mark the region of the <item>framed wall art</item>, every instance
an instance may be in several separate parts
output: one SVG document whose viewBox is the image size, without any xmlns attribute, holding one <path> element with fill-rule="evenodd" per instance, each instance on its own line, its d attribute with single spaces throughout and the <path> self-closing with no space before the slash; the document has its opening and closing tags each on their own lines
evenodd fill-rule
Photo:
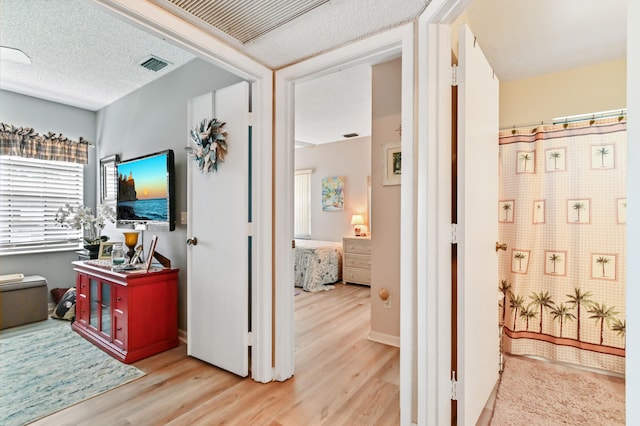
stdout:
<svg viewBox="0 0 640 426">
<path fill-rule="evenodd" d="M 393 144 L 388 144 L 383 146 L 383 179 L 382 181 L 384 186 L 397 185 L 401 184 L 402 165 L 401 160 L 401 146 L 398 142 Z"/>
<path fill-rule="evenodd" d="M 322 179 L 322 211 L 340 211 L 344 210 L 344 176 L 336 176 L 332 177 L 327 177 Z"/>
</svg>

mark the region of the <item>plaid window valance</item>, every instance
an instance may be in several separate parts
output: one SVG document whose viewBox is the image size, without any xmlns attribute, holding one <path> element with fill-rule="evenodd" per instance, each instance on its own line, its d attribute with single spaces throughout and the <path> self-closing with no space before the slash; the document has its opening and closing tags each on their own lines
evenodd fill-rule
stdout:
<svg viewBox="0 0 640 426">
<path fill-rule="evenodd" d="M 88 164 L 88 152 L 89 142 L 80 137 L 79 141 L 73 141 L 63 136 L 62 134 L 58 135 L 50 132 L 45 135 L 40 135 L 30 128 L 17 128 L 8 124 L 0 123 L 0 155 L 6 155 L 45 160 L 62 161 L 83 164 Z"/>
</svg>

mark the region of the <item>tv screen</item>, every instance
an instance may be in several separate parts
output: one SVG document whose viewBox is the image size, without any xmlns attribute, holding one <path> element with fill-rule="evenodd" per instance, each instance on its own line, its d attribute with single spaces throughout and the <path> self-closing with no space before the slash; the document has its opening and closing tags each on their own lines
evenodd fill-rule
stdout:
<svg viewBox="0 0 640 426">
<path fill-rule="evenodd" d="M 117 204 L 117 226 L 122 227 L 142 229 L 168 230 L 172 232 L 175 228 L 175 218 L 174 207 L 175 203 L 174 184 L 174 155 L 172 149 L 124 161 L 117 164 L 118 183 Z"/>
</svg>

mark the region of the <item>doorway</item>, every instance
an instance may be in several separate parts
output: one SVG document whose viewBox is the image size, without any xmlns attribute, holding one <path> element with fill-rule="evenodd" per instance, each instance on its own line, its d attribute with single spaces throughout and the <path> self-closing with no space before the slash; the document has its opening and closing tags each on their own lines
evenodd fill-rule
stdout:
<svg viewBox="0 0 640 426">
<path fill-rule="evenodd" d="M 407 26 L 364 41 L 360 46 L 355 45 L 343 49 L 336 57 L 335 52 L 323 58 L 298 64 L 276 73 L 276 87 L 281 90 L 276 95 L 276 99 L 287 99 L 292 106 L 295 101 L 295 84 L 306 81 L 312 78 L 326 75 L 337 70 L 367 63 L 383 62 L 401 54 L 404 42 L 408 42 L 411 28 Z M 276 152 L 276 158 L 287 158 L 286 167 L 276 169 L 276 188 L 291 188 L 276 194 L 276 205 L 282 207 L 282 214 L 276 217 L 276 230 L 283 230 L 275 233 L 276 247 L 291 247 L 292 234 L 293 212 L 289 206 L 293 206 L 292 181 L 294 166 L 294 115 L 283 107 L 284 103 L 276 102 L 276 115 L 283 119 L 284 125 L 276 128 L 276 139 L 288 142 L 282 144 L 283 153 Z M 282 362 L 280 372 L 283 380 L 294 375 L 294 355 L 293 351 L 294 329 L 292 285 L 280 286 L 276 289 L 276 330 L 286 330 L 285 334 L 277 331 L 275 346 L 277 359 Z M 291 283 L 290 274 L 293 254 L 290 249 L 280 255 L 276 254 L 276 283 Z M 402 109 L 402 122 L 412 115 L 413 105 L 410 84 L 403 86 Z M 411 81 L 412 59 L 402 56 L 402 81 Z M 408 126 L 409 130 L 402 133 L 402 141 L 407 135 L 411 141 L 413 126 Z M 409 161 L 408 174 L 412 173 L 411 162 L 411 149 L 407 154 Z M 402 209 L 403 213 L 409 213 L 412 209 Z M 403 95 L 410 91 L 409 99 Z M 397 122 L 392 132 L 399 126 Z M 400 294 L 395 301 L 400 302 Z M 366 179 L 363 185 L 366 189 Z M 413 260 L 409 256 L 407 261 Z"/>
</svg>

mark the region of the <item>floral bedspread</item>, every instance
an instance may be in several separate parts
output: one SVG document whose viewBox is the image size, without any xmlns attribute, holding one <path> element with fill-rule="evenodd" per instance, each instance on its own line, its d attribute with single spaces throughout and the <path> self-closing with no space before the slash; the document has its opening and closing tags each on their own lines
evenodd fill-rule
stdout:
<svg viewBox="0 0 640 426">
<path fill-rule="evenodd" d="M 335 242 L 308 240 L 296 240 L 294 271 L 295 275 L 295 286 L 303 288 L 304 291 L 314 292 L 336 288 L 332 285 L 326 285 L 338 282 L 341 278 L 342 260 L 342 244 L 339 242 Z"/>
</svg>

